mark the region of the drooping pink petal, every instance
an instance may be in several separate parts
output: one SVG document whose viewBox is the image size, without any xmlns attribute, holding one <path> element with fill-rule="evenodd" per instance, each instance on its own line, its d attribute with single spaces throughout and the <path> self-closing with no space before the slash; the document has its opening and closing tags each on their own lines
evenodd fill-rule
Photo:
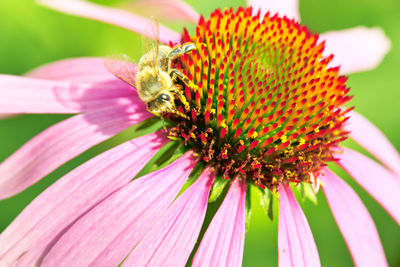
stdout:
<svg viewBox="0 0 400 267">
<path fill-rule="evenodd" d="M 132 8 L 132 10 L 136 10 L 142 14 L 148 14 L 154 16 L 158 18 L 163 18 L 171 20 L 180 21 L 190 21 L 194 23 L 198 23 L 200 16 L 190 5 L 183 1 L 179 0 L 136 0 L 128 4 L 128 7 Z"/>
<path fill-rule="evenodd" d="M 265 13 L 269 11 L 272 16 L 276 13 L 277 13 L 281 16 L 286 16 L 291 19 L 295 19 L 296 21 L 300 21 L 300 17 L 299 10 L 298 0 L 278 0 L 280 1 L 274 0 L 247 0 L 247 2 L 248 6 L 252 6 L 253 8 L 253 12 L 256 13 L 260 10 L 261 10 L 261 17 L 263 17 Z"/>
<path fill-rule="evenodd" d="M 194 184 L 192 185 L 184 192 L 174 202 L 146 235 L 140 243 L 136 246 L 123 263 L 123 266 L 185 266 L 186 263 L 195 244 L 203 222 L 206 211 L 209 193 L 215 174 L 211 168 L 206 168 Z"/>
<path fill-rule="evenodd" d="M 180 190 L 195 165 L 196 160 L 190 152 L 173 163 L 162 169 L 144 176 L 133 181 L 110 196 L 96 207 L 81 218 L 60 238 L 45 257 L 41 266 L 117 266 L 138 242 L 142 239 L 172 202 Z"/>
<path fill-rule="evenodd" d="M 278 247 L 279 265 L 280 267 L 299 266 L 320 266 L 320 262 L 318 253 L 312 233 L 306 218 L 288 185 L 281 185 L 279 188 L 280 197 L 279 202 L 279 218 L 278 241 Z"/>
<path fill-rule="evenodd" d="M 193 260 L 192 266 L 228 266 L 233 267 L 242 265 L 245 229 L 245 204 L 246 184 L 241 182 L 237 177 L 233 182 L 222 204 L 210 223 Z"/>
<path fill-rule="evenodd" d="M 367 157 L 357 152 L 350 149 L 344 148 L 344 153 L 339 155 L 340 161 L 337 163 L 344 168 L 371 196 L 377 200 L 396 221 L 400 226 L 400 182 L 399 178 L 379 164 Z"/>
<path fill-rule="evenodd" d="M 167 140 L 162 133 L 153 133 L 127 142 L 107 151 L 76 168 L 47 189 L 34 200 L 8 227 L 0 236 L 0 266 L 36 266 L 43 253 L 47 251 L 52 245 L 77 219 L 117 190 L 129 183 L 132 179 Z"/>
<path fill-rule="evenodd" d="M 44 6 L 69 14 L 92 19 L 115 25 L 121 27 L 151 38 L 154 38 L 153 33 L 145 31 L 147 25 L 151 24 L 151 21 L 147 18 L 136 15 L 125 10 L 97 5 L 84 0 L 38 0 L 38 2 Z M 171 41 L 178 43 L 181 39 L 181 35 L 165 26 L 159 25 L 160 34 L 159 38 L 160 42 L 167 44 Z"/>
<path fill-rule="evenodd" d="M 78 83 L 98 83 L 110 81 L 114 81 L 116 88 L 120 87 L 125 89 L 128 85 L 111 74 L 105 67 L 102 58 L 90 57 L 86 58 L 76 58 L 66 59 L 50 63 L 39 67 L 27 73 L 26 76 L 33 78 L 52 80 L 66 81 Z"/>
<path fill-rule="evenodd" d="M 15 116 L 15 114 L 0 114 L 0 119 L 5 119 Z"/>
<path fill-rule="evenodd" d="M 322 188 L 324 192 L 335 219 L 353 258 L 353 260 L 356 266 L 387 266 L 385 255 L 376 229 L 373 221 L 367 210 L 355 192 L 341 179 L 326 168 L 325 175 L 320 177 L 324 184 Z"/>
<path fill-rule="evenodd" d="M 135 100 L 135 102 L 141 103 L 135 90 L 127 85 L 116 79 L 92 84 L 90 83 L 73 83 L 62 81 L 56 81 L 37 79 L 8 75 L 0 75 L 0 113 L 5 114 L 34 113 L 75 113 L 99 109 L 111 105 L 117 106 Z"/>
<path fill-rule="evenodd" d="M 56 82 L 32 79 L 8 75 L 0 75 L 0 112 L 3 113 L 15 114 L 20 113 L 76 113 L 80 111 L 79 104 L 70 99 L 71 92 L 75 91 L 80 92 L 88 90 L 91 86 L 89 84 L 77 85 L 64 82 Z M 63 97 L 58 98 L 59 95 Z"/>
<path fill-rule="evenodd" d="M 344 30 L 328 32 L 320 35 L 320 40 L 326 40 L 325 52 L 323 53 L 326 55 L 334 54 L 334 57 L 329 66 L 341 66 L 340 71 L 345 74 L 370 70 L 378 66 L 391 47 L 391 42 L 380 28 L 367 28 L 362 26 Z"/>
<path fill-rule="evenodd" d="M 399 176 L 400 176 L 400 155 L 389 141 L 380 130 L 360 114 L 352 110 L 349 114 L 349 119 L 346 125 L 346 130 L 350 131 L 350 138 L 351 138 L 358 143 L 365 149 Z"/>
<path fill-rule="evenodd" d="M 109 138 L 132 125 L 152 116 L 151 114 L 138 108 L 133 105 L 129 105 L 124 107 L 105 109 L 95 112 L 77 115 L 52 126 L 33 138 L 3 162 L 0 165 L 0 199 L 8 197 L 18 193 L 39 180 L 61 165 L 93 146 Z"/>
</svg>

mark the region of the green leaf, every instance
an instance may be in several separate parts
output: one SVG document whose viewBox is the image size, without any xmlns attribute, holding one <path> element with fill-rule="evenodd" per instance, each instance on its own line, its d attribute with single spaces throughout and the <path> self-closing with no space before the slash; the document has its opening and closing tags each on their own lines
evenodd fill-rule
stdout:
<svg viewBox="0 0 400 267">
<path fill-rule="evenodd" d="M 261 203 L 267 215 L 270 219 L 272 222 L 273 218 L 273 196 L 269 190 L 268 189 L 264 190 L 261 190 L 260 188 L 261 198 Z"/>
<path fill-rule="evenodd" d="M 298 191 L 300 194 L 303 201 L 309 200 L 316 205 L 318 204 L 318 201 L 311 184 L 307 183 L 302 183 L 295 187 Z"/>
<path fill-rule="evenodd" d="M 185 152 L 181 143 L 175 142 L 170 142 L 174 144 L 168 149 L 157 159 L 155 163 L 150 170 L 150 172 L 160 169 L 168 165 L 176 160 L 184 154 Z"/>
<path fill-rule="evenodd" d="M 245 219 L 245 231 L 247 232 L 249 230 L 251 218 L 252 213 L 251 212 L 251 185 L 248 185 L 246 190 L 246 194 L 245 211 L 246 216 Z"/>
<path fill-rule="evenodd" d="M 185 153 L 185 150 L 181 143 L 177 142 L 169 142 L 156 152 L 156 153 L 152 158 L 143 168 L 136 176 L 135 178 L 137 178 L 147 174 L 153 172 L 166 166 L 174 161 L 180 157 Z"/>
<path fill-rule="evenodd" d="M 196 181 L 203 171 L 205 169 L 206 165 L 201 161 L 199 161 L 193 169 L 190 174 L 187 180 L 181 189 L 176 198 L 177 198 L 189 187 Z"/>
<path fill-rule="evenodd" d="M 212 186 L 208 202 L 211 203 L 215 201 L 219 198 L 226 188 L 229 183 L 230 180 L 228 179 L 224 179 L 219 175 L 218 175 L 215 180 Z"/>
</svg>

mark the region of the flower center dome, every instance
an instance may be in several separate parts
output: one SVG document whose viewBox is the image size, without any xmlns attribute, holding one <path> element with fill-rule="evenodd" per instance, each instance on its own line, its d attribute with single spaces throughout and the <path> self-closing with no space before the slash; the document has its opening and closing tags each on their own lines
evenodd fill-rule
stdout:
<svg viewBox="0 0 400 267">
<path fill-rule="evenodd" d="M 183 140 L 184 144 L 198 152 L 203 161 L 213 165 L 226 178 L 232 178 L 239 174 L 262 188 L 276 189 L 282 182 L 310 182 L 310 177 L 319 173 L 326 162 L 335 160 L 334 154 L 338 147 L 338 143 L 346 139 L 347 133 L 343 127 L 348 109 L 341 107 L 352 98 L 348 94 L 349 89 L 345 84 L 347 78 L 339 75 L 339 68 L 329 68 L 328 64 L 334 56 L 323 57 L 324 42 L 318 42 L 318 34 L 312 34 L 308 29 L 285 17 L 271 16 L 267 13 L 261 20 L 259 15 L 253 16 L 251 8 L 239 8 L 236 12 L 232 9 L 214 11 L 208 20 L 201 18 L 194 35 L 190 36 L 185 29 L 181 42 L 192 42 L 198 47 L 175 62 L 176 67 L 182 71 L 196 87 L 182 85 L 182 91 L 189 105 L 177 104 L 177 109 L 187 115 L 188 119 L 172 114 L 164 114 L 165 118 L 173 122 L 173 126 L 169 130 L 169 135 Z"/>
</svg>

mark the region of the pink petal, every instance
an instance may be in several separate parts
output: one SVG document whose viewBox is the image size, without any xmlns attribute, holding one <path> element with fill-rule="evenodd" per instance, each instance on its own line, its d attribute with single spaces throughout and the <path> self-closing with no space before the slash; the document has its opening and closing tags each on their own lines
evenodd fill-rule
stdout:
<svg viewBox="0 0 400 267">
<path fill-rule="evenodd" d="M 377 200 L 396 221 L 400 226 L 400 183 L 398 178 L 386 169 L 371 159 L 353 150 L 344 148 L 344 153 L 339 156 L 340 158 L 339 165 L 343 167 L 371 196 Z"/>
<path fill-rule="evenodd" d="M 98 5 L 82 0 L 37 0 L 41 5 L 69 14 L 100 21 L 122 27 L 150 38 L 154 38 L 153 33 L 145 31 L 146 25 L 150 25 L 152 22 L 148 19 L 134 14 L 124 10 Z M 160 42 L 167 44 L 170 42 L 179 43 L 181 39 L 181 35 L 163 25 L 159 25 L 160 34 L 159 38 Z"/>
<path fill-rule="evenodd" d="M 119 132 L 151 116 L 148 112 L 138 109 L 134 105 L 124 107 L 104 109 L 96 112 L 77 115 L 50 127 L 29 141 L 1 164 L 0 165 L 0 198 L 6 198 L 18 193 L 31 185 L 61 165 L 93 146 L 113 136 Z"/>
<path fill-rule="evenodd" d="M 261 17 L 263 17 L 265 13 L 269 11 L 271 15 L 273 15 L 278 12 L 280 16 L 286 16 L 291 19 L 295 19 L 296 21 L 300 21 L 300 16 L 299 11 L 298 0 L 247 0 L 247 5 L 253 7 L 253 12 L 256 13 L 260 10 L 261 10 Z"/>
<path fill-rule="evenodd" d="M 194 23 L 198 23 L 200 16 L 190 5 L 183 1 L 179 0 L 136 0 L 129 4 L 128 8 L 129 7 L 138 12 L 142 14 L 146 14 L 154 16 L 158 18 L 163 18 L 176 21 L 190 21 Z"/>
<path fill-rule="evenodd" d="M 56 82 L 32 79 L 8 75 L 0 75 L 0 112 L 13 114 L 18 113 L 76 113 L 80 111 L 80 105 L 71 98 L 73 92 L 83 92 L 89 89 L 92 86 L 88 84 L 74 85 L 64 82 Z"/>
<path fill-rule="evenodd" d="M 346 130 L 350 131 L 350 137 L 358 143 L 365 149 L 399 176 L 400 176 L 400 155 L 389 141 L 380 130 L 359 113 L 353 111 L 349 114 L 350 118 L 346 126 Z"/>
<path fill-rule="evenodd" d="M 391 47 L 391 43 L 381 28 L 368 28 L 360 26 L 354 28 L 338 31 L 328 32 L 320 35 L 320 40 L 326 40 L 325 52 L 323 53 L 326 55 L 334 54 L 334 58 L 330 64 L 330 66 L 341 66 L 340 71 L 344 74 L 369 70 L 373 69 L 378 66 Z"/>
<path fill-rule="evenodd" d="M 113 105 L 115 106 L 131 102 L 134 100 L 140 103 L 136 92 L 129 86 L 116 79 L 93 84 L 87 83 L 74 84 L 69 82 L 44 80 L 8 75 L 0 75 L 0 113 L 4 114 L 33 113 L 77 113 L 81 111 L 95 110 L 107 106 Z M 144 103 L 140 107 L 145 108 Z"/>
<path fill-rule="evenodd" d="M 161 133 L 154 133 L 120 145 L 94 158 L 75 169 L 59 180 L 40 195 L 16 218 L 0 236 L 0 266 L 34 266 L 42 256 L 51 246 L 77 219 L 121 187 L 129 183 L 132 179 L 167 140 Z"/>
<path fill-rule="evenodd" d="M 124 266 L 185 266 L 186 263 L 195 244 L 203 222 L 206 211 L 209 193 L 215 174 L 212 169 L 206 169 L 197 180 L 197 181 L 181 194 L 147 234 L 144 238 L 133 250 L 123 263 Z"/>
<path fill-rule="evenodd" d="M 341 179 L 329 170 L 325 170 L 325 176 L 319 176 L 325 185 L 322 188 L 324 192 L 335 219 L 343 236 L 352 256 L 354 262 L 356 266 L 387 266 L 385 255 L 376 229 L 373 221 L 364 205 L 354 191 Z"/>
<path fill-rule="evenodd" d="M 12 114 L 0 114 L 0 119 L 5 119 L 10 118 L 16 115 Z"/>
<path fill-rule="evenodd" d="M 279 188 L 280 197 L 279 202 L 279 225 L 278 234 L 279 266 L 283 267 L 294 266 L 320 266 L 320 262 L 318 252 L 313 237 L 312 233 L 305 216 L 288 185 L 281 185 Z"/>
<path fill-rule="evenodd" d="M 222 204 L 213 218 L 204 236 L 193 260 L 192 266 L 241 266 L 242 262 L 245 230 L 245 208 L 246 184 L 242 182 L 237 177 L 233 182 Z"/>
<path fill-rule="evenodd" d="M 188 153 L 176 161 L 164 168 L 135 180 L 114 193 L 79 220 L 60 238 L 44 259 L 42 266 L 117 266 L 131 250 L 145 235 L 168 207 L 179 192 L 193 168 L 197 160 L 193 157 L 192 153 Z"/>
<path fill-rule="evenodd" d="M 117 78 L 105 68 L 102 58 L 78 58 L 66 59 L 47 64 L 39 67 L 27 73 L 26 76 L 34 78 L 52 80 L 68 81 L 78 83 L 95 83 L 113 81 L 116 87 L 126 88 L 128 85 Z"/>
</svg>

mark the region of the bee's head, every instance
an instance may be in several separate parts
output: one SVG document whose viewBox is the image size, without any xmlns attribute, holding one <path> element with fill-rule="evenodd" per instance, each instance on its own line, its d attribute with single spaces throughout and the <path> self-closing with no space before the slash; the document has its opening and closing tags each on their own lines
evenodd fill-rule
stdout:
<svg viewBox="0 0 400 267">
<path fill-rule="evenodd" d="M 168 90 L 164 90 L 160 92 L 155 99 L 147 103 L 147 109 L 154 114 L 159 115 L 163 113 L 164 112 L 171 112 L 174 108 L 174 98 L 171 92 L 167 91 Z"/>
</svg>

